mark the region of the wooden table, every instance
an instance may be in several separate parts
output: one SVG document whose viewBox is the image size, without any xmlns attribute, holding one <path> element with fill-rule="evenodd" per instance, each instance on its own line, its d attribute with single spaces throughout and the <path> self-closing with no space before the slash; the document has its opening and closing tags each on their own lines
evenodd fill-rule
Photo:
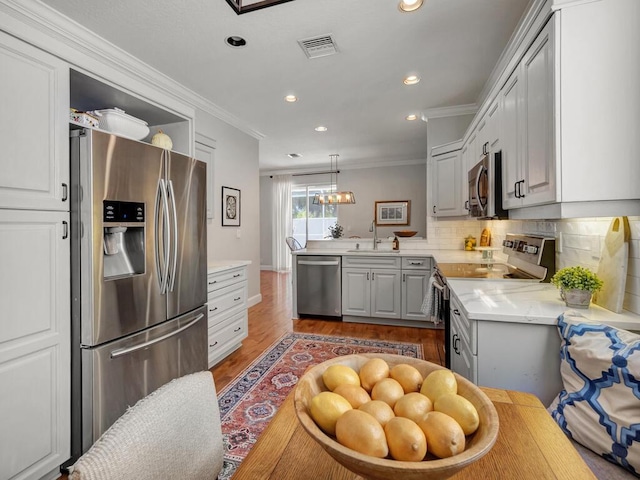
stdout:
<svg viewBox="0 0 640 480">
<path fill-rule="evenodd" d="M 490 452 L 479 460 L 456 474 L 452 479 L 484 480 L 555 479 L 587 480 L 596 478 L 567 438 L 553 420 L 535 395 L 521 392 L 482 388 L 482 389 L 494 403 L 499 416 L 500 426 L 498 439 Z M 296 417 L 292 392 L 286 400 L 234 475 L 233 480 L 248 480 L 271 479 L 285 480 L 318 479 L 354 480 L 360 478 L 337 463 L 307 434 Z"/>
</svg>

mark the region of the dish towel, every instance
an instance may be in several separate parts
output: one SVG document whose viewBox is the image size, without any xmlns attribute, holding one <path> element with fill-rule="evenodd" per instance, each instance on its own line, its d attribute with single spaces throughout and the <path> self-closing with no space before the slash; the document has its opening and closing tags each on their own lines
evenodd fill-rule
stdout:
<svg viewBox="0 0 640 480">
<path fill-rule="evenodd" d="M 439 315 L 438 315 L 440 307 L 439 303 L 440 297 L 434 284 L 435 283 L 435 279 L 434 275 L 431 275 L 428 281 L 426 292 L 421 308 L 421 311 L 428 316 L 428 320 L 433 322 L 435 326 L 440 323 Z"/>
</svg>

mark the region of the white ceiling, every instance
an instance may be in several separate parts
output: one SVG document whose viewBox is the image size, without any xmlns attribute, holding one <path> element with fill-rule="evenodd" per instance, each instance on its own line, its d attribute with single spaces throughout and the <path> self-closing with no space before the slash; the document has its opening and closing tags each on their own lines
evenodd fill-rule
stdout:
<svg viewBox="0 0 640 480">
<path fill-rule="evenodd" d="M 206 98 L 239 119 L 249 129 L 260 133 L 260 169 L 269 171 L 328 167 L 330 153 L 338 153 L 340 165 L 403 162 L 427 158 L 426 122 L 405 120 L 406 115 L 431 109 L 475 103 L 530 0 L 426 0 L 422 8 L 412 13 L 399 12 L 396 0 L 296 0 L 237 16 L 225 0 L 44 0 L 42 1 Z M 296 41 L 330 33 L 340 50 L 336 55 L 308 60 Z M 246 38 L 248 45 L 237 50 L 227 46 L 224 39 L 232 34 Z M 404 86 L 402 79 L 413 72 L 423 79 L 417 86 Z M 293 92 L 300 101 L 286 104 L 282 97 Z M 313 128 L 322 124 L 329 130 L 318 134 Z M 299 153 L 303 157 L 293 160 L 286 154 Z"/>
</svg>

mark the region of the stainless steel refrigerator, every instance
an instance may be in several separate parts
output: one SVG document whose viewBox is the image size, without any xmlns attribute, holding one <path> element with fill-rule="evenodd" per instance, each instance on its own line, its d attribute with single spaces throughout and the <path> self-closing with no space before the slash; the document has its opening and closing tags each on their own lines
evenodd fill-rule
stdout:
<svg viewBox="0 0 640 480">
<path fill-rule="evenodd" d="M 72 403 L 72 462 L 86 451 L 112 423 L 141 398 L 172 379 L 187 374 L 207 369 L 206 252 L 206 165 L 200 161 L 144 143 L 89 129 L 71 131 L 72 211 Z"/>
</svg>

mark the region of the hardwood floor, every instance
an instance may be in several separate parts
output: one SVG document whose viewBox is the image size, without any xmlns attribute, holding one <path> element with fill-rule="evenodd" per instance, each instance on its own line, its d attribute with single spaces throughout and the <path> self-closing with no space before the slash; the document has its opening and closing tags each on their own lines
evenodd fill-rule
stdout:
<svg viewBox="0 0 640 480">
<path fill-rule="evenodd" d="M 219 392 L 258 356 L 285 333 L 290 332 L 316 333 L 326 335 L 339 335 L 382 340 L 422 343 L 426 360 L 444 365 L 444 331 L 440 329 L 430 329 L 364 324 L 346 323 L 336 320 L 306 319 L 296 320 L 292 319 L 291 284 L 291 274 L 266 271 L 261 271 L 261 284 L 262 302 L 249 309 L 249 337 L 243 341 L 242 347 L 211 369 Z"/>
</svg>

